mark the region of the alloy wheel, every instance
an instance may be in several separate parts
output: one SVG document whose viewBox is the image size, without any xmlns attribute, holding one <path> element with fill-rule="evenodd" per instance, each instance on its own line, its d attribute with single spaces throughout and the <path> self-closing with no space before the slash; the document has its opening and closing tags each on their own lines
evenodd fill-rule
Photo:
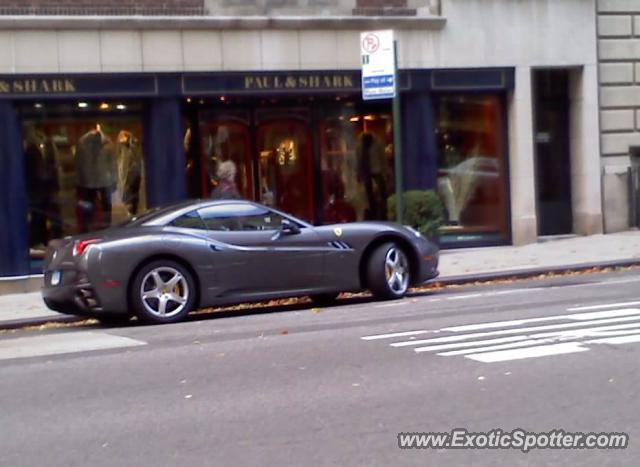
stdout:
<svg viewBox="0 0 640 467">
<path fill-rule="evenodd" d="M 140 298 L 145 309 L 152 315 L 163 318 L 170 318 L 182 312 L 188 302 L 190 290 L 186 279 L 181 272 L 174 268 L 165 266 L 154 268 L 145 275 L 142 281 L 140 289 Z"/>
<path fill-rule="evenodd" d="M 401 250 L 395 246 L 389 249 L 385 257 L 385 278 L 390 289 L 397 295 L 401 295 L 407 292 L 409 280 L 409 270 L 407 257 L 402 250 Z"/>
</svg>

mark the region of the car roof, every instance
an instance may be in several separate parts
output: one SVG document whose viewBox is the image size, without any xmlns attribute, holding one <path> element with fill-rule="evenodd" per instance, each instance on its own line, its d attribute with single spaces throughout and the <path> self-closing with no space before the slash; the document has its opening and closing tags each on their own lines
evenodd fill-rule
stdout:
<svg viewBox="0 0 640 467">
<path fill-rule="evenodd" d="M 243 204 L 249 206 L 270 210 L 284 216 L 295 220 L 306 226 L 311 226 L 306 222 L 288 214 L 252 201 L 239 199 L 234 200 L 193 199 L 177 203 L 159 208 L 157 208 L 157 212 L 153 213 L 137 224 L 147 226 L 158 226 L 165 225 L 177 218 L 192 211 L 214 206 L 233 205 Z"/>
</svg>

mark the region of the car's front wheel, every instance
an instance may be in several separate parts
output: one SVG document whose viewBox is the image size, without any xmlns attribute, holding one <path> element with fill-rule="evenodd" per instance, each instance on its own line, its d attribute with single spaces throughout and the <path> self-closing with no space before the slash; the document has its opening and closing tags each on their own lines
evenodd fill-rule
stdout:
<svg viewBox="0 0 640 467">
<path fill-rule="evenodd" d="M 369 259 L 367 266 L 367 285 L 376 299 L 393 299 L 402 298 L 406 293 L 409 287 L 410 279 L 410 265 L 406 254 L 396 243 L 390 242 L 381 245 L 374 250 Z"/>
<path fill-rule="evenodd" d="M 138 271 L 132 284 L 130 294 L 134 312 L 140 321 L 152 324 L 160 324 L 177 322 L 183 319 L 191 310 L 195 304 L 196 288 L 194 280 L 190 272 L 183 266 L 175 261 L 165 260 L 158 260 L 147 264 Z"/>
</svg>

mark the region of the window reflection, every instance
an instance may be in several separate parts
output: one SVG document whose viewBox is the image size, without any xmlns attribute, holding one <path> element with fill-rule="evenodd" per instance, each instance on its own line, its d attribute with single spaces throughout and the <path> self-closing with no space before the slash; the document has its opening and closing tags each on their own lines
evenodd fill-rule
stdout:
<svg viewBox="0 0 640 467">
<path fill-rule="evenodd" d="M 311 159 L 311 139 L 309 123 L 305 118 L 305 112 L 299 112 L 299 119 L 288 116 L 295 112 L 289 111 L 286 115 L 279 111 L 266 111 L 258 115 L 257 145 L 259 161 L 259 174 L 260 202 L 268 206 L 272 206 L 305 220 L 314 222 L 313 187 L 313 181 Z"/>
<path fill-rule="evenodd" d="M 23 125 L 23 146 L 28 200 L 29 204 L 30 252 L 33 259 L 43 258 L 46 243 L 51 239 L 108 227 L 144 210 L 146 206 L 142 142 L 142 121 L 130 112 L 137 109 L 130 104 L 105 102 L 97 103 L 81 102 L 76 104 L 59 104 L 46 107 L 42 104 L 26 105 L 21 109 Z"/>
<path fill-rule="evenodd" d="M 321 138 L 322 187 L 323 191 L 323 222 L 328 223 L 345 222 L 359 220 L 387 220 L 386 203 L 387 199 L 393 192 L 393 153 L 391 119 L 388 113 L 357 113 L 347 106 L 324 118 L 320 129 Z"/>
<path fill-rule="evenodd" d="M 243 198 L 250 199 L 254 198 L 253 163 L 251 153 L 251 144 L 249 125 L 249 115 L 243 112 L 214 114 L 207 112 L 200 115 L 200 144 L 202 175 L 202 188 L 203 196 L 209 196 L 221 181 L 217 178 L 218 168 L 221 163 L 228 160 L 232 161 L 237 169 L 235 180 L 239 192 Z"/>
<path fill-rule="evenodd" d="M 437 125 L 436 134 L 439 151 L 437 189 L 446 210 L 446 225 L 442 232 L 452 234 L 471 234 L 498 233 L 506 236 L 507 225 L 505 175 L 503 137 L 503 119 L 500 99 L 496 96 L 470 95 L 466 96 L 443 96 L 437 100 Z"/>
</svg>

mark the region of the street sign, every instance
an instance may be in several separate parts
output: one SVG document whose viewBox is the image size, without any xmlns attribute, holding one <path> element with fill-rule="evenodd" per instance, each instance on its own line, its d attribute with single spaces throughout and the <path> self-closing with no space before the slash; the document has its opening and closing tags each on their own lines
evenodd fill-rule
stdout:
<svg viewBox="0 0 640 467">
<path fill-rule="evenodd" d="M 362 94 L 364 100 L 395 98 L 396 89 L 396 74 L 394 42 L 394 37 L 393 30 L 382 30 L 378 31 L 362 32 L 360 36 L 360 40 L 362 72 Z"/>
</svg>

